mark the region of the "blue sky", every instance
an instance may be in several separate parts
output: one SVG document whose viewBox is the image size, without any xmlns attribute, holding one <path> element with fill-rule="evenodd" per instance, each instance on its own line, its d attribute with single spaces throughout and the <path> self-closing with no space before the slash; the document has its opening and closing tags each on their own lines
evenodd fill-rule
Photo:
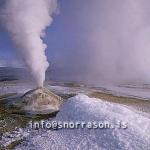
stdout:
<svg viewBox="0 0 150 150">
<path fill-rule="evenodd" d="M 46 54 L 50 63 L 50 66 L 52 70 L 57 70 L 55 71 L 59 74 L 61 71 L 61 76 L 66 76 L 66 74 L 71 77 L 72 75 L 80 78 L 82 73 L 85 73 L 87 69 L 87 62 L 90 62 L 88 50 L 89 49 L 87 43 L 87 34 L 89 30 L 89 28 L 86 24 L 82 23 L 89 18 L 87 16 L 85 11 L 89 11 L 89 7 L 91 2 L 90 0 L 58 0 L 59 9 L 59 13 L 53 17 L 53 22 L 50 27 L 47 28 L 46 33 L 46 37 L 44 38 L 44 42 L 49 46 L 46 50 Z M 11 39 L 5 30 L 1 28 L 0 31 L 0 65 L 17 66 L 18 68 L 22 62 L 21 58 L 17 55 L 16 50 L 11 40 Z"/>
<path fill-rule="evenodd" d="M 150 81 L 149 64 L 150 64 L 149 57 L 150 56 L 149 49 L 149 37 L 150 21 L 149 17 L 150 11 L 150 4 L 149 0 L 123 0 L 125 1 L 116 0 L 58 0 L 59 6 L 59 14 L 54 16 L 54 20 L 51 26 L 47 28 L 44 40 L 48 47 L 46 50 L 46 54 L 50 63 L 51 69 L 57 70 L 59 77 L 66 76 L 67 79 L 73 75 L 76 79 L 78 78 L 87 80 L 104 81 L 129 81 L 133 80 L 137 81 L 142 80 Z M 20 61 L 15 51 L 15 48 L 8 35 L 4 30 L 0 29 L 0 64 L 2 64 L 3 60 L 9 64 L 15 60 Z"/>
<path fill-rule="evenodd" d="M 58 1 L 59 5 L 59 14 L 54 16 L 54 20 L 51 26 L 47 28 L 46 32 L 47 34 L 44 40 L 48 46 L 46 53 L 49 61 L 59 62 L 59 61 L 67 59 L 66 55 L 68 55 L 68 59 L 72 57 L 70 56 L 75 56 L 79 54 L 79 52 L 84 54 L 85 45 L 84 32 L 86 33 L 86 27 L 81 24 L 83 23 L 80 23 L 80 19 L 79 17 L 84 5 L 86 2 L 86 0 L 82 0 L 82 3 L 78 0 L 74 1 L 75 0 L 68 0 L 62 1 L 60 0 Z M 17 58 L 16 50 L 8 34 L 1 27 L 0 34 L 0 59 L 6 61 L 14 60 L 18 60 L 19 58 L 18 56 Z"/>
</svg>

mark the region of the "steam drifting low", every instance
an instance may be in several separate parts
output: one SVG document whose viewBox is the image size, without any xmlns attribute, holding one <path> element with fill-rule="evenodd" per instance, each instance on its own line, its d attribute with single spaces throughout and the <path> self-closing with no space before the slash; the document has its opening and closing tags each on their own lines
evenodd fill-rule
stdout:
<svg viewBox="0 0 150 150">
<path fill-rule="evenodd" d="M 36 82 L 37 86 L 43 86 L 45 78 L 45 73 L 49 65 L 47 58 L 45 54 L 45 50 L 47 47 L 47 45 L 43 43 L 42 39 L 45 35 L 45 29 L 52 23 L 53 19 L 52 20 L 52 15 L 57 9 L 57 0 L 6 0 L 2 11 L 2 19 L 4 23 L 6 28 L 10 34 L 11 37 L 17 48 L 19 54 L 22 58 L 25 64 L 30 71 L 32 75 Z"/>
<path fill-rule="evenodd" d="M 57 34 L 57 43 L 62 43 L 62 38 L 58 38 L 64 36 L 64 42 L 67 43 L 65 46 L 60 44 L 56 48 L 54 52 L 56 56 L 55 58 L 56 59 L 52 58 L 57 66 L 56 73 L 53 75 L 56 79 L 56 75 L 61 78 L 60 80 L 70 81 L 77 80 L 99 86 L 103 84 L 145 84 L 150 83 L 150 0 L 112 0 L 69 0 L 69 3 L 60 3 L 61 12 L 65 11 L 60 15 L 64 14 L 63 21 L 60 26 L 65 25 L 58 31 L 62 34 Z M 57 54 L 59 51 L 59 57 L 57 61 L 56 60 L 58 56 Z M 69 23 L 69 28 L 65 26 Z"/>
</svg>

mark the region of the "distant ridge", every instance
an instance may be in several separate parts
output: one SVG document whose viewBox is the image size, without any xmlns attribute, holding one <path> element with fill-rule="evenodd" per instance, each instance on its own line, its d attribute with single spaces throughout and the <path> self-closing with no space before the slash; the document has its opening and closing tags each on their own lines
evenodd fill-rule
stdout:
<svg viewBox="0 0 150 150">
<path fill-rule="evenodd" d="M 26 76 L 28 76 L 25 74 L 27 74 L 24 68 L 20 68 L 6 67 L 0 67 L 0 81 L 10 81 L 22 79 Z"/>
</svg>

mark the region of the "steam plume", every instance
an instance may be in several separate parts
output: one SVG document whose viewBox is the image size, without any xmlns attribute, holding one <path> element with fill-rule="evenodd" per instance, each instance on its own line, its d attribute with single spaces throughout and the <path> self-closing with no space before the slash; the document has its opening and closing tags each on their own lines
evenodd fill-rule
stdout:
<svg viewBox="0 0 150 150">
<path fill-rule="evenodd" d="M 56 10 L 57 8 L 57 0 L 8 0 L 6 1 L 5 2 L 4 8 L 2 11 L 2 18 L 5 24 L 6 28 L 10 34 L 12 38 L 12 39 L 16 46 L 19 54 L 22 58 L 24 60 L 25 64 L 30 71 L 32 75 L 36 82 L 37 86 L 43 86 L 43 85 L 45 78 L 45 73 L 49 65 L 49 64 L 45 55 L 45 50 L 47 47 L 47 45 L 43 43 L 42 39 L 45 35 L 45 29 L 53 22 L 52 15 Z"/>
<path fill-rule="evenodd" d="M 68 6 L 64 16 L 64 21 L 67 17 L 65 24 L 63 21 L 64 27 L 62 27 L 63 31 L 60 33 L 65 33 L 69 30 L 70 35 L 64 34 L 66 42 L 69 41 L 67 46 L 66 46 L 63 51 L 63 47 L 59 47 L 55 49 L 60 49 L 58 62 L 53 58 L 55 62 L 59 69 L 56 69 L 54 76 L 56 79 L 56 74 L 64 80 L 77 80 L 99 85 L 102 83 L 114 84 L 131 83 L 137 84 L 150 83 L 150 0 L 112 0 L 88 0 L 84 1 L 78 0 L 69 0 Z M 59 41 L 59 34 L 56 42 L 63 42 L 61 37 Z M 67 23 L 70 25 L 70 28 L 64 28 Z M 57 54 L 59 52 L 53 51 Z M 62 4 L 60 8 L 63 8 Z M 76 11 L 77 7 L 79 11 Z"/>
</svg>

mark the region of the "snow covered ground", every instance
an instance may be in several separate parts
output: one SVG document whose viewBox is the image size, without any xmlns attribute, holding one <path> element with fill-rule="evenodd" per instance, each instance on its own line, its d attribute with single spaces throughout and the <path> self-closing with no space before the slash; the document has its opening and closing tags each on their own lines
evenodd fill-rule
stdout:
<svg viewBox="0 0 150 150">
<path fill-rule="evenodd" d="M 103 101 L 99 99 L 94 98 L 90 98 L 84 94 L 80 94 L 70 99 L 66 102 L 65 102 L 60 111 L 57 115 L 52 121 L 60 121 L 64 122 L 69 121 L 76 122 L 76 121 L 80 122 L 85 121 L 86 125 L 83 130 L 81 126 L 76 129 L 60 129 L 56 130 L 44 129 L 41 128 L 38 130 L 31 129 L 30 125 L 24 129 L 17 130 L 17 134 L 12 138 L 14 139 L 19 135 L 19 139 L 24 139 L 24 142 L 16 147 L 16 150 L 147 150 L 150 146 L 150 119 L 142 114 L 136 112 L 130 108 L 120 104 L 115 104 Z M 100 122 L 103 123 L 109 123 L 111 126 L 107 128 L 104 127 L 92 129 L 89 123 L 94 121 L 96 123 Z M 4 135 L 2 138 L 3 143 L 9 142 L 12 133 L 8 133 L 11 134 L 6 138 Z M 120 121 L 121 123 L 124 126 L 120 126 Z M 49 120 L 45 120 L 48 122 Z M 125 127 L 127 124 L 127 128 Z"/>
<path fill-rule="evenodd" d="M 150 98 L 150 85 L 121 85 L 123 86 L 117 85 L 107 85 L 109 86 L 104 85 L 103 88 L 104 86 L 106 90 L 115 95 L 120 96 L 130 97 L 134 97 L 142 99 L 149 100 Z"/>
<path fill-rule="evenodd" d="M 58 86 L 56 82 L 56 85 L 47 85 L 46 87 L 51 90 L 57 92 L 55 93 L 68 94 L 76 94 L 80 93 L 87 94 L 91 91 L 94 91 L 94 89 L 102 91 L 105 90 L 105 92 L 108 92 L 113 94 L 114 95 L 119 96 L 132 97 L 148 100 L 150 99 L 150 85 L 114 85 L 100 85 L 102 86 L 97 88 L 85 87 L 70 87 L 59 85 Z M 30 90 L 35 88 L 32 84 L 28 83 L 16 83 L 18 84 L 13 84 L 0 86 L 0 94 L 15 93 L 21 94 L 25 93 Z"/>
<path fill-rule="evenodd" d="M 57 93 L 68 94 L 77 94 L 77 96 L 71 98 L 66 101 L 61 108 L 60 112 L 57 115 L 52 121 L 60 122 L 74 122 L 85 123 L 84 127 L 80 126 L 74 129 L 56 129 L 58 130 L 44 129 L 40 128 L 36 130 L 30 127 L 30 125 L 25 128 L 18 128 L 14 131 L 9 133 L 5 133 L 0 140 L 0 145 L 6 146 L 15 141 L 23 140 L 22 144 L 18 145 L 15 150 L 147 150 L 150 146 L 150 120 L 148 116 L 124 105 L 107 102 L 100 99 L 90 98 L 86 95 L 90 92 L 96 90 L 90 88 L 80 87 L 68 87 L 57 85 L 52 86 L 48 85 L 47 87 L 51 90 Z M 144 99 L 150 98 L 149 88 L 145 87 L 113 86 L 105 87 L 107 91 L 116 95 L 137 97 L 141 97 Z M 19 84 L 15 85 L 8 85 L 0 87 L 0 94 L 11 93 L 15 93 L 22 94 L 28 91 L 34 87 L 28 84 Z M 100 125 L 98 123 L 104 124 L 106 123 L 110 125 L 110 127 L 101 127 L 95 126 L 91 127 L 91 123 L 92 125 Z M 51 122 L 51 118 L 43 121 L 47 122 Z"/>
<path fill-rule="evenodd" d="M 1 86 L 0 87 L 0 94 L 14 93 L 23 94 L 35 88 L 32 84 L 26 83 L 28 84 L 24 83 L 22 84 L 16 83 L 18 84 L 6 85 L 8 84 Z M 77 88 L 73 87 L 68 87 L 56 85 L 50 86 L 52 85 L 47 85 L 46 87 L 51 90 L 56 92 L 57 93 L 66 94 L 70 94 L 74 93 L 72 94 L 84 93 L 88 93 L 88 89 L 87 89 L 83 87 L 79 88 L 81 87 Z"/>
</svg>

